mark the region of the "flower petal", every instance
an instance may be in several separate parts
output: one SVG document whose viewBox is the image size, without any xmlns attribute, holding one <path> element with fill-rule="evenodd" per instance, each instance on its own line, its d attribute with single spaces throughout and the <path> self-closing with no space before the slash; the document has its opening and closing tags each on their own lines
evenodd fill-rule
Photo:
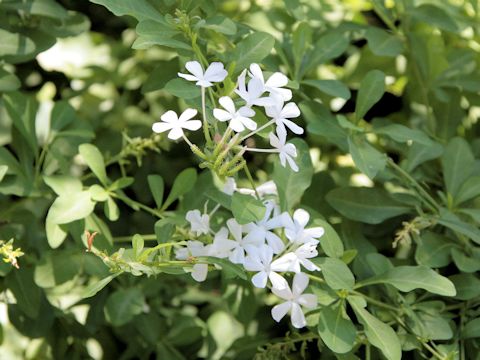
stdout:
<svg viewBox="0 0 480 360">
<path fill-rule="evenodd" d="M 197 113 L 197 110 L 190 108 L 188 108 L 180 115 L 179 120 L 180 122 L 184 122 L 188 120 L 193 118 Z"/>
<path fill-rule="evenodd" d="M 317 304 L 317 296 L 313 294 L 302 294 L 298 299 L 298 303 L 303 306 L 309 308 L 315 308 Z"/>
<path fill-rule="evenodd" d="M 237 118 L 234 118 L 230 121 L 229 125 L 231 129 L 238 133 L 239 133 L 245 130 L 245 128 L 242 122 Z"/>
<path fill-rule="evenodd" d="M 190 61 L 186 63 L 185 68 L 199 80 L 203 78 L 204 77 L 204 73 L 201 64 L 197 61 Z"/>
<path fill-rule="evenodd" d="M 277 322 L 280 322 L 283 317 L 287 314 L 293 304 L 289 301 L 288 301 L 281 304 L 274 306 L 271 311 L 272 318 Z"/>
<path fill-rule="evenodd" d="M 222 63 L 218 62 L 212 62 L 208 67 L 203 76 L 205 80 L 213 82 L 219 82 L 224 80 L 228 74 L 228 72 L 224 69 L 224 65 Z"/>
<path fill-rule="evenodd" d="M 302 310 L 299 304 L 292 302 L 291 309 L 291 319 L 292 325 L 296 328 L 302 328 L 306 326 L 306 321 Z"/>
<path fill-rule="evenodd" d="M 255 287 L 260 288 L 265 288 L 267 283 L 267 274 L 265 271 L 261 271 L 254 275 L 251 280 Z"/>
<path fill-rule="evenodd" d="M 282 290 L 288 288 L 288 283 L 285 279 L 285 278 L 275 272 L 270 272 L 269 277 L 270 280 L 272 284 L 272 287 L 278 290 Z"/>
<path fill-rule="evenodd" d="M 309 213 L 306 210 L 302 209 L 298 209 L 294 212 L 293 217 L 293 219 L 299 224 L 303 227 L 304 227 L 308 224 L 310 217 Z"/>
<path fill-rule="evenodd" d="M 281 116 L 285 118 L 295 118 L 299 116 L 300 116 L 300 111 L 298 107 L 295 103 L 291 102 L 288 102 L 283 108 L 281 112 Z"/>
<path fill-rule="evenodd" d="M 275 73 L 271 75 L 265 84 L 266 86 L 273 87 L 277 88 L 285 86 L 288 84 L 288 78 L 283 74 L 279 72 L 275 72 Z"/>
<path fill-rule="evenodd" d="M 249 68 L 252 76 L 260 80 L 263 85 L 264 81 L 263 73 L 259 65 L 255 63 L 252 63 Z"/>
<path fill-rule="evenodd" d="M 247 106 L 243 106 L 238 110 L 238 114 L 245 117 L 253 117 L 255 115 L 255 111 L 251 108 Z"/>
<path fill-rule="evenodd" d="M 247 128 L 250 130 L 255 130 L 257 127 L 257 123 L 253 120 L 249 118 L 241 116 L 238 116 L 237 119 L 239 121 Z"/>
<path fill-rule="evenodd" d="M 296 273 L 294 277 L 292 285 L 292 291 L 294 298 L 298 298 L 303 292 L 306 288 L 308 286 L 309 280 L 308 276 L 304 273 Z"/>
<path fill-rule="evenodd" d="M 172 127 L 172 125 L 168 123 L 162 122 L 157 122 L 152 125 L 152 130 L 157 133 L 161 133 L 170 130 Z"/>
<path fill-rule="evenodd" d="M 279 258 L 273 261 L 270 266 L 271 270 L 280 272 L 284 272 L 288 271 L 291 266 L 292 262 L 296 260 L 297 256 L 292 252 L 288 252 L 290 253 L 285 254 Z"/>
<path fill-rule="evenodd" d="M 167 123 L 175 123 L 179 120 L 177 115 L 175 111 L 169 110 L 161 116 L 161 120 Z"/>
<path fill-rule="evenodd" d="M 293 159 L 292 157 L 288 156 L 286 156 L 286 158 L 290 167 L 294 172 L 298 172 L 299 170 L 298 166 L 297 165 Z"/>
<path fill-rule="evenodd" d="M 176 127 L 172 127 L 172 129 L 168 134 L 168 138 L 172 140 L 176 140 L 182 137 L 184 133 L 181 127 L 175 126 Z"/>
<path fill-rule="evenodd" d="M 226 96 L 224 96 L 219 99 L 219 102 L 222 106 L 224 108 L 231 114 L 235 114 L 236 111 L 235 106 L 233 101 L 230 97 Z"/>
<path fill-rule="evenodd" d="M 178 76 L 185 79 L 189 81 L 198 81 L 198 78 L 196 76 L 188 74 L 181 73 L 177 73 Z"/>
<path fill-rule="evenodd" d="M 287 127 L 294 133 L 298 135 L 303 134 L 304 130 L 304 129 L 296 124 L 292 121 L 287 119 L 281 119 L 283 120 L 283 124 Z"/>
<path fill-rule="evenodd" d="M 195 264 L 192 269 L 192 273 L 191 274 L 193 279 L 197 281 L 197 282 L 201 282 L 205 281 L 206 278 L 208 273 L 208 264 Z"/>
<path fill-rule="evenodd" d="M 214 109 L 213 112 L 214 117 L 218 120 L 222 122 L 228 121 L 232 119 L 232 114 L 222 109 Z"/>
<path fill-rule="evenodd" d="M 202 126 L 202 122 L 199 120 L 191 120 L 184 122 L 182 125 L 183 128 L 194 131 L 200 129 Z"/>
</svg>

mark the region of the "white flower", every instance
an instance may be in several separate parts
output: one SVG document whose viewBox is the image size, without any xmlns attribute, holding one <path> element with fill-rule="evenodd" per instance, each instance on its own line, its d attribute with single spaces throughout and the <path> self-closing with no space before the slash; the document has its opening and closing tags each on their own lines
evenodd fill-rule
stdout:
<svg viewBox="0 0 480 360">
<path fill-rule="evenodd" d="M 186 216 L 186 220 L 190 222 L 192 232 L 193 232 L 198 236 L 202 234 L 208 234 L 210 230 L 209 223 L 209 215 L 207 214 L 203 214 L 203 216 L 199 210 L 192 210 L 187 212 Z"/>
<path fill-rule="evenodd" d="M 305 229 L 305 227 L 308 223 L 310 218 L 308 212 L 302 209 L 297 209 L 293 215 L 293 220 L 288 214 L 284 215 L 285 233 L 286 237 L 293 243 L 300 244 L 309 243 L 313 243 L 318 244 L 319 241 L 315 239 L 317 239 L 324 235 L 324 229 L 321 227 L 316 227 Z"/>
<path fill-rule="evenodd" d="M 248 83 L 247 87 L 245 82 L 246 74 L 246 69 L 238 76 L 238 87 L 235 91 L 246 103 L 246 105 L 250 107 L 254 105 L 261 106 L 266 106 L 273 105 L 275 100 L 270 97 L 261 97 L 265 91 L 264 90 L 264 85 L 262 80 L 254 77 Z"/>
<path fill-rule="evenodd" d="M 225 110 L 214 108 L 213 113 L 214 117 L 223 122 L 226 121 L 230 121 L 229 126 L 236 132 L 241 132 L 247 128 L 250 130 L 255 130 L 257 127 L 257 123 L 249 118 L 255 116 L 255 111 L 249 107 L 245 106 L 241 107 L 237 112 L 233 100 L 227 96 L 219 98 L 219 102 Z"/>
<path fill-rule="evenodd" d="M 259 288 L 265 288 L 268 279 L 270 279 L 273 287 L 277 289 L 285 289 L 288 285 L 287 281 L 280 275 L 276 272 L 284 272 L 288 270 L 290 264 L 279 263 L 276 261 L 272 262 L 273 252 L 271 248 L 266 245 L 260 246 L 262 247 L 249 249 L 249 254 L 245 259 L 244 268 L 249 271 L 256 271 L 257 273 L 252 278 L 252 283 Z"/>
<path fill-rule="evenodd" d="M 317 257 L 318 253 L 316 249 L 318 242 L 316 241 L 314 242 L 309 242 L 302 245 L 293 252 L 289 252 L 278 259 L 278 263 L 289 263 L 288 271 L 291 271 L 297 273 L 301 272 L 301 265 L 306 269 L 310 271 L 320 271 L 320 268 L 311 261 L 307 259 Z"/>
<path fill-rule="evenodd" d="M 296 104 L 292 102 L 290 102 L 285 105 L 282 99 L 275 97 L 279 101 L 276 101 L 274 105 L 265 107 L 266 114 L 274 120 L 277 126 L 277 133 L 286 136 L 286 126 L 294 133 L 298 135 L 303 134 L 304 130 L 299 126 L 289 119 L 298 117 L 300 115 L 300 111 Z"/>
<path fill-rule="evenodd" d="M 187 247 L 176 250 L 176 258 L 179 260 L 185 260 L 190 257 L 208 256 L 209 250 L 210 245 L 206 245 L 199 241 L 193 241 L 189 240 L 191 241 L 187 241 Z M 206 279 L 208 271 L 208 264 L 195 264 L 191 270 L 191 275 L 193 279 L 199 282 L 202 282 Z"/>
<path fill-rule="evenodd" d="M 245 236 L 245 240 L 250 242 L 254 240 L 261 241 L 263 244 L 266 240 L 268 244 L 272 249 L 274 254 L 280 254 L 284 249 L 284 244 L 278 235 L 277 235 L 271 230 L 283 227 L 283 221 L 284 217 L 282 215 L 276 214 L 272 217 L 271 216 L 275 209 L 275 205 L 273 201 L 266 201 L 264 202 L 266 209 L 265 214 L 263 219 L 254 223 L 246 224 L 245 229 L 248 234 Z"/>
<path fill-rule="evenodd" d="M 296 149 L 294 145 L 290 143 L 286 144 L 286 134 L 279 133 L 277 138 L 272 132 L 270 135 L 270 144 L 279 151 L 280 162 L 283 167 L 285 167 L 287 162 L 293 171 L 298 172 L 299 169 L 295 162 L 292 158 L 296 158 L 297 154 Z"/>
<path fill-rule="evenodd" d="M 196 81 L 196 85 L 204 88 L 212 86 L 214 82 L 219 82 L 224 80 L 228 73 L 224 68 L 223 64 L 219 62 L 214 62 L 209 65 L 205 72 L 203 71 L 202 67 L 198 61 L 188 61 L 185 66 L 188 71 L 193 75 L 188 74 L 178 73 L 178 76 L 183 78 L 189 81 Z"/>
<path fill-rule="evenodd" d="M 179 116 L 174 111 L 170 110 L 161 116 L 161 120 L 164 122 L 157 122 L 152 125 L 152 130 L 157 133 L 161 133 L 170 130 L 168 137 L 169 139 L 176 140 L 180 138 L 184 135 L 183 129 L 193 130 L 197 130 L 202 127 L 202 122 L 199 120 L 190 120 L 197 114 L 197 110 L 188 108 Z"/>
<path fill-rule="evenodd" d="M 292 94 L 291 90 L 281 88 L 288 84 L 288 78 L 283 74 L 279 72 L 276 72 L 270 76 L 265 83 L 264 78 L 261 68 L 258 64 L 254 63 L 250 65 L 250 71 L 252 78 L 258 79 L 262 83 L 264 91 L 268 91 L 272 95 L 276 95 L 281 97 L 284 101 L 288 101 L 292 98 Z"/>
<path fill-rule="evenodd" d="M 236 191 L 242 194 L 254 196 L 256 195 L 255 190 L 247 188 L 238 188 L 236 184 L 235 179 L 231 177 L 227 177 L 222 192 L 228 195 L 232 195 Z M 276 195 L 278 194 L 276 185 L 274 181 L 270 180 L 256 187 L 257 192 L 262 198 L 266 195 Z"/>
<path fill-rule="evenodd" d="M 297 273 L 294 277 L 292 285 L 293 292 L 288 285 L 285 289 L 272 288 L 272 292 L 277 296 L 287 301 L 272 307 L 271 313 L 274 320 L 278 322 L 290 311 L 292 325 L 296 328 L 301 328 L 307 325 L 301 306 L 312 309 L 317 305 L 317 299 L 316 295 L 310 294 L 302 294 L 308 285 L 309 279 L 307 275 L 303 273 Z"/>
<path fill-rule="evenodd" d="M 254 247 L 260 247 L 263 243 L 261 239 L 252 239 L 246 240 L 243 236 L 243 226 L 239 224 L 234 218 L 227 220 L 227 225 L 230 232 L 236 243 L 235 246 L 229 256 L 230 261 L 235 264 L 244 264 L 245 258 L 245 253 L 250 250 Z"/>
<path fill-rule="evenodd" d="M 215 234 L 213 243 L 210 246 L 208 250 L 208 255 L 213 257 L 222 258 L 226 258 L 230 256 L 231 252 L 236 246 L 236 242 L 232 240 L 228 239 L 228 232 L 227 228 L 223 227 Z"/>
</svg>

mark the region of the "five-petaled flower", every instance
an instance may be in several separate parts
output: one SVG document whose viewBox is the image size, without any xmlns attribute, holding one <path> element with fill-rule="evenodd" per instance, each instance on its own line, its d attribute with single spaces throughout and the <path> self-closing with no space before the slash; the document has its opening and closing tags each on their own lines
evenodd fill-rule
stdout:
<svg viewBox="0 0 480 360">
<path fill-rule="evenodd" d="M 317 297 L 313 294 L 303 294 L 304 290 L 307 288 L 309 281 L 308 275 L 301 273 L 296 273 L 293 279 L 292 289 L 288 286 L 282 289 L 272 288 L 273 293 L 286 301 L 272 308 L 271 313 L 274 320 L 278 322 L 290 311 L 292 325 L 296 328 L 301 328 L 307 325 L 301 306 L 312 309 L 317 305 Z"/>
<path fill-rule="evenodd" d="M 213 86 L 213 83 L 223 81 L 228 74 L 228 72 L 224 69 L 224 65 L 219 62 L 214 62 L 210 64 L 204 73 L 201 64 L 197 61 L 188 61 L 185 66 L 186 68 L 191 74 L 178 73 L 178 76 L 183 78 L 189 81 L 196 81 L 196 85 L 204 88 L 208 87 Z"/>
<path fill-rule="evenodd" d="M 293 158 L 297 158 L 297 153 L 295 145 L 290 143 L 286 143 L 286 134 L 282 133 L 278 133 L 278 137 L 271 132 L 269 136 L 270 138 L 270 143 L 273 147 L 277 149 L 280 158 L 280 162 L 283 167 L 286 167 L 286 161 L 294 172 L 298 172 L 299 169 Z"/>
<path fill-rule="evenodd" d="M 253 119 L 249 119 L 255 115 L 255 111 L 249 107 L 243 106 L 236 110 L 235 105 L 232 99 L 227 96 L 219 98 L 219 102 L 225 110 L 216 108 L 212 111 L 215 118 L 222 122 L 229 121 L 229 127 L 236 132 L 242 132 L 246 128 L 250 130 L 254 130 L 257 128 L 257 124 Z"/>
<path fill-rule="evenodd" d="M 152 125 L 152 130 L 157 133 L 161 133 L 169 130 L 168 138 L 172 140 L 176 140 L 180 138 L 184 135 L 183 129 L 194 130 L 199 130 L 202 126 L 202 122 L 199 120 L 190 120 L 197 114 L 197 110 L 188 108 L 178 117 L 177 113 L 171 110 L 168 111 L 160 117 L 163 122 L 157 122 Z"/>
</svg>

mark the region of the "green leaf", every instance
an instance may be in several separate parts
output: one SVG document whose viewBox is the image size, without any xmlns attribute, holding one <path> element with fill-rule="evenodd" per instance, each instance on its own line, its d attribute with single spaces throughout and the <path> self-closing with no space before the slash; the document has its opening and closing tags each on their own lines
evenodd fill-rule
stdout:
<svg viewBox="0 0 480 360">
<path fill-rule="evenodd" d="M 105 216 L 111 221 L 115 221 L 119 219 L 120 213 L 118 206 L 111 196 L 108 196 L 104 205 L 104 210 Z"/>
<path fill-rule="evenodd" d="M 379 70 L 370 70 L 362 80 L 359 88 L 355 110 L 355 114 L 357 119 L 362 119 L 371 107 L 380 100 L 383 95 L 385 91 L 385 74 Z"/>
<path fill-rule="evenodd" d="M 60 226 L 53 222 L 49 216 L 46 217 L 46 223 L 45 221 L 47 239 L 49 246 L 53 249 L 57 248 L 63 243 L 67 236 L 67 234 Z"/>
<path fill-rule="evenodd" d="M 156 222 L 154 226 L 154 230 L 157 238 L 157 242 L 158 244 L 170 242 L 171 241 L 171 237 L 173 233 L 175 228 L 175 223 L 171 220 L 173 219 L 166 218 L 165 219 L 161 219 Z"/>
<path fill-rule="evenodd" d="M 46 184 L 59 196 L 65 195 L 66 197 L 72 193 L 77 193 L 82 191 L 82 182 L 78 179 L 71 176 L 65 175 L 58 175 L 56 176 L 44 176 L 43 179 Z"/>
<path fill-rule="evenodd" d="M 407 159 L 405 167 L 408 172 L 412 171 L 419 165 L 427 161 L 435 159 L 441 156 L 444 150 L 443 146 L 440 144 L 435 142 L 429 146 L 414 142 L 412 146 L 409 147 Z"/>
<path fill-rule="evenodd" d="M 381 171 L 385 168 L 387 159 L 386 155 L 380 152 L 368 143 L 368 142 L 364 137 L 356 136 L 349 136 L 348 138 L 349 150 L 351 154 L 353 160 L 358 169 L 372 179 Z"/>
<path fill-rule="evenodd" d="M 133 44 L 131 48 L 138 49 L 147 49 L 154 45 L 166 46 L 175 49 L 191 50 L 191 45 L 184 41 L 180 31 L 166 22 L 163 18 L 156 21 L 148 20 L 141 21 L 137 26 L 136 30 L 138 37 Z"/>
<path fill-rule="evenodd" d="M 109 190 L 112 191 L 113 191 L 125 188 L 133 184 L 134 182 L 134 178 L 132 177 L 123 177 L 116 180 L 109 186 Z"/>
<path fill-rule="evenodd" d="M 195 98 L 201 95 L 200 89 L 193 83 L 179 78 L 175 78 L 167 82 L 164 88 L 164 90 L 173 95 L 180 98 L 187 100 Z"/>
<path fill-rule="evenodd" d="M 375 129 L 375 133 L 389 136 L 392 139 L 398 142 L 406 143 L 411 141 L 412 142 L 421 144 L 427 146 L 431 146 L 435 143 L 422 131 L 408 128 L 408 127 L 398 124 L 392 124 Z"/>
<path fill-rule="evenodd" d="M 346 130 L 340 126 L 337 120 L 323 104 L 313 101 L 302 101 L 299 105 L 301 112 L 307 123 L 307 129 L 309 133 L 321 136 L 330 143 L 336 144 L 338 146 L 343 150 L 347 151 L 348 146 L 347 139 L 348 134 Z"/>
<path fill-rule="evenodd" d="M 148 175 L 147 179 L 149 187 L 154 199 L 157 208 L 161 208 L 163 201 L 164 187 L 164 183 L 163 178 L 159 175 Z"/>
<path fill-rule="evenodd" d="M 475 160 L 469 145 L 463 138 L 455 137 L 449 141 L 441 160 L 442 160 L 442 165 L 444 181 L 448 192 L 455 198 L 459 189 L 468 178 L 472 172 Z"/>
<path fill-rule="evenodd" d="M 364 286 L 367 284 L 388 284 L 393 286 L 403 292 L 408 292 L 418 288 L 423 289 L 432 293 L 444 296 L 455 296 L 456 292 L 454 285 L 448 278 L 440 275 L 431 269 L 425 266 L 399 266 L 392 268 L 383 274 L 364 280 L 358 284 Z"/>
<path fill-rule="evenodd" d="M 292 34 L 292 50 L 296 72 L 297 75 L 303 60 L 304 56 L 311 46 L 312 38 L 312 27 L 306 22 L 300 22 Z"/>
<path fill-rule="evenodd" d="M 82 266 L 84 255 L 79 253 L 55 252 L 56 253 L 51 252 L 46 254 L 37 264 L 35 268 L 34 279 L 37 285 L 43 288 L 52 288 L 72 279 L 77 275 Z"/>
<path fill-rule="evenodd" d="M 350 99 L 351 95 L 349 88 L 345 84 L 340 81 L 336 80 L 305 80 L 300 83 L 314 87 L 323 92 L 329 95 L 334 97 L 338 97 L 342 98 L 346 100 Z"/>
<path fill-rule="evenodd" d="M 33 319 L 38 317 L 43 296 L 40 288 L 35 283 L 33 279 L 33 268 L 29 267 L 25 267 L 18 271 L 13 271 L 6 277 L 5 281 L 6 287 L 14 294 L 18 307 L 29 317 Z"/>
<path fill-rule="evenodd" d="M 0 57 L 7 55 L 25 55 L 33 53 L 35 50 L 35 44 L 32 39 L 24 35 L 16 33 L 12 33 L 6 30 L 0 29 Z"/>
<path fill-rule="evenodd" d="M 144 296 L 139 288 L 130 288 L 128 289 L 123 289 L 117 290 L 111 294 L 108 298 L 105 305 L 105 314 L 109 322 L 114 326 L 121 326 L 131 321 L 135 315 L 139 314 L 143 311 L 144 305 Z"/>
<path fill-rule="evenodd" d="M 29 146 L 32 154 L 36 154 L 38 145 L 35 128 L 35 117 L 37 110 L 37 103 L 32 97 L 15 92 L 16 93 L 10 93 L 3 96 L 4 104 L 8 114 L 12 121 L 15 128 L 18 130 Z"/>
<path fill-rule="evenodd" d="M 398 36 L 390 34 L 383 30 L 379 28 L 373 27 L 369 27 L 365 35 L 369 46 L 373 54 L 380 56 L 384 56 L 395 57 L 401 54 L 404 50 L 403 42 Z"/>
<path fill-rule="evenodd" d="M 17 90 L 21 85 L 21 83 L 19 79 L 13 74 L 1 68 L 0 69 L 0 92 L 7 92 Z"/>
<path fill-rule="evenodd" d="M 356 334 L 356 328 L 346 313 L 343 306 L 338 304 L 336 305 L 327 306 L 321 308 L 318 325 L 318 331 L 321 338 L 327 347 L 333 351 L 333 352 L 342 354 L 348 352 L 352 349 L 355 342 Z"/>
<path fill-rule="evenodd" d="M 364 300 L 360 298 L 352 296 L 348 298 L 349 303 L 352 307 L 356 315 L 358 320 L 364 327 L 365 334 L 370 343 L 379 349 L 388 360 L 400 360 L 402 356 L 402 352 L 400 342 L 394 330 L 388 325 L 384 323 L 364 309 L 360 300 Z"/>
<path fill-rule="evenodd" d="M 269 55 L 275 44 L 275 39 L 269 34 L 262 32 L 256 32 L 249 35 L 239 42 L 233 52 L 230 60 L 231 62 L 235 61 L 236 65 L 235 69 L 237 73 L 248 67 L 251 63 L 260 63 L 265 57 Z"/>
<path fill-rule="evenodd" d="M 67 10 L 53 0 L 24 0 L 21 2 L 16 2 L 8 3 L 8 2 L 4 5 L 7 9 L 18 10 L 30 15 L 37 15 L 46 17 L 50 17 L 54 19 L 64 20 L 68 18 L 68 14 Z"/>
<path fill-rule="evenodd" d="M 216 189 L 210 189 L 206 191 L 205 195 L 210 199 L 214 201 L 222 206 L 227 210 L 231 210 L 231 200 L 232 200 L 231 196 L 223 192 Z"/>
<path fill-rule="evenodd" d="M 2 181 L 8 170 L 8 166 L 4 165 L 0 165 L 0 182 Z"/>
<path fill-rule="evenodd" d="M 79 146 L 79 152 L 82 157 L 92 171 L 100 181 L 103 185 L 107 186 L 109 182 L 106 172 L 105 168 L 105 164 L 103 156 L 96 146 L 89 144 L 83 144 Z"/>
<path fill-rule="evenodd" d="M 178 71 L 179 67 L 178 58 L 174 58 L 168 61 L 164 60 L 156 60 L 156 66 L 150 74 L 150 75 L 143 84 L 142 89 L 142 94 L 145 94 L 154 91 L 162 89 L 165 87 L 166 83 L 172 79 L 172 75 Z"/>
<path fill-rule="evenodd" d="M 329 223 L 325 221 L 317 218 L 314 222 L 314 225 L 323 227 L 324 231 L 324 235 L 321 238 L 320 245 L 325 253 L 328 257 L 337 258 L 341 258 L 344 253 L 344 247 L 342 242 L 336 231 L 334 229 Z"/>
<path fill-rule="evenodd" d="M 384 190 L 375 188 L 349 187 L 345 188 L 338 188 L 331 191 L 327 194 L 326 198 L 329 204 L 344 216 L 350 219 L 370 224 L 378 224 L 390 218 L 407 213 L 411 210 L 403 204 L 396 201 Z"/>
<path fill-rule="evenodd" d="M 239 224 L 246 224 L 252 222 L 260 221 L 264 217 L 266 209 L 262 201 L 257 199 L 253 196 L 241 194 L 237 192 L 233 194 L 231 206 L 232 212 L 235 218 Z"/>
<path fill-rule="evenodd" d="M 338 259 L 334 258 L 328 258 L 317 258 L 311 259 L 315 264 L 319 266 L 327 284 L 333 289 L 336 290 L 345 289 L 349 290 L 353 289 L 355 283 L 355 279 L 352 273 L 346 264 L 342 261 Z"/>
<path fill-rule="evenodd" d="M 415 252 L 415 259 L 418 264 L 433 268 L 437 268 L 447 266 L 451 261 L 450 253 L 453 246 L 449 238 L 433 232 L 427 231 L 422 233 Z"/>
<path fill-rule="evenodd" d="M 95 184 L 91 186 L 90 186 L 88 190 L 90 193 L 92 201 L 93 200 L 98 202 L 102 202 L 106 201 L 109 197 L 109 195 L 107 191 L 102 187 L 99 185 Z"/>
<path fill-rule="evenodd" d="M 453 260 L 458 269 L 466 273 L 472 273 L 476 272 L 480 270 L 480 258 L 471 257 L 466 254 L 461 250 L 457 248 L 452 248 L 451 253 Z"/>
<path fill-rule="evenodd" d="M 83 219 L 92 213 L 96 203 L 92 201 L 90 192 L 87 190 L 57 197 L 56 199 L 50 208 L 47 216 L 53 224 L 65 224 L 70 223 L 76 220 Z"/>
<path fill-rule="evenodd" d="M 133 2 L 130 0 L 90 0 L 91 2 L 105 6 L 109 10 L 116 16 L 120 16 L 129 15 L 135 17 L 137 20 L 150 19 L 158 20 L 163 18 L 161 14 L 146 0 L 136 0 Z"/>
<path fill-rule="evenodd" d="M 280 163 L 278 159 L 275 161 L 274 168 L 273 179 L 277 187 L 280 200 L 280 205 L 282 210 L 285 211 L 292 209 L 294 205 L 298 203 L 306 190 L 310 186 L 313 175 L 313 166 L 311 160 L 308 146 L 304 141 L 297 138 L 291 141 L 297 148 L 297 157 L 295 160 L 299 168 L 299 172 L 295 172 L 288 167 L 283 167 Z"/>
<path fill-rule="evenodd" d="M 460 188 L 454 199 L 454 203 L 457 205 L 480 196 L 480 176 L 474 176 L 467 179 Z"/>
<path fill-rule="evenodd" d="M 449 277 L 455 287 L 457 291 L 455 298 L 461 300 L 469 300 L 477 298 L 480 296 L 480 279 L 473 274 L 467 274 L 457 274 Z"/>
<path fill-rule="evenodd" d="M 195 168 L 188 168 L 179 173 L 174 182 L 171 190 L 161 209 L 163 211 L 177 199 L 193 189 L 197 180 L 197 174 Z"/>
<path fill-rule="evenodd" d="M 206 19 L 205 23 L 201 25 L 203 28 L 211 30 L 227 35 L 235 35 L 237 31 L 237 27 L 234 21 L 233 21 L 227 17 L 221 15 L 217 15 L 210 18 Z"/>
<path fill-rule="evenodd" d="M 144 240 L 142 236 L 138 234 L 135 234 L 132 239 L 132 248 L 134 252 L 134 259 L 138 259 L 142 252 L 144 247 Z"/>
<path fill-rule="evenodd" d="M 465 325 L 461 334 L 462 339 L 476 338 L 480 338 L 480 317 L 479 317 L 467 322 Z"/>
<path fill-rule="evenodd" d="M 437 6 L 433 4 L 422 4 L 411 11 L 412 17 L 421 22 L 428 24 L 434 28 L 438 27 L 443 30 L 451 32 L 456 32 L 459 30 L 457 25 L 454 19 L 441 7 Z"/>
<path fill-rule="evenodd" d="M 343 34 L 339 32 L 331 32 L 324 35 L 315 43 L 314 47 L 309 64 L 311 64 L 308 68 L 308 72 L 313 68 L 330 60 L 338 57 L 345 52 L 349 44 L 348 38 Z"/>
<path fill-rule="evenodd" d="M 458 217 L 454 214 L 445 209 L 441 209 L 441 217 L 436 221 L 440 224 L 454 231 L 464 235 L 470 239 L 480 245 L 480 230 L 476 227 L 470 224 L 463 221 Z"/>
</svg>

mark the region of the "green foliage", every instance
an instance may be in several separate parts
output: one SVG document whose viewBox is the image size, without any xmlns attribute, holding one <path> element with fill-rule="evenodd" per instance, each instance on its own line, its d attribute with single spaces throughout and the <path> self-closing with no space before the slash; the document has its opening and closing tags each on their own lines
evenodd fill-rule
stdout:
<svg viewBox="0 0 480 360">
<path fill-rule="evenodd" d="M 0 0 L 0 240 L 0 252 L 0 286 L 9 321 L 0 323 L 0 357 L 9 359 L 136 358 L 182 359 L 389 358 L 476 359 L 480 344 L 480 180 L 480 151 L 478 109 L 480 103 L 479 6 L 475 1 L 283 1 L 257 2 L 145 0 L 93 0 L 86 2 L 43 0 Z M 282 213 L 306 208 L 311 216 L 308 227 L 323 227 L 317 256 L 311 259 L 322 271 L 311 271 L 308 292 L 316 294 L 319 304 L 306 313 L 307 327 L 303 332 L 272 320 L 270 313 L 275 298 L 252 286 L 250 273 L 228 260 L 206 255 L 177 259 L 174 252 L 192 238 L 208 243 L 232 215 L 242 225 L 264 219 L 266 204 L 249 194 L 269 179 L 275 182 Z M 267 77 L 279 70 L 289 77 L 288 86 L 302 114 L 293 121 L 306 129 L 301 139 L 287 140 L 296 146 L 298 173 L 282 166 L 275 155 L 249 153 L 244 163 L 222 153 L 226 145 L 218 137 L 226 127 L 211 116 L 220 96 L 234 96 L 237 76 L 252 63 L 259 63 Z M 221 60 L 229 74 L 223 83 L 205 89 L 206 123 L 210 124 L 213 145 L 205 151 L 174 142 L 151 131 L 152 124 L 168 110 L 200 109 L 202 94 L 198 85 L 176 77 L 192 59 L 203 65 Z M 210 216 L 210 232 L 199 235 L 189 229 L 186 212 L 196 209 Z M 196 264 L 208 267 L 208 281 L 200 286 L 189 276 Z M 235 146 L 268 147 L 267 133 L 276 126 L 266 126 L 253 145 L 248 140 Z M 222 191 L 226 175 L 235 177 L 239 188 L 232 196 Z M 255 119 L 261 126 L 270 120 L 257 113 Z M 190 140 L 197 145 L 201 135 L 192 132 Z"/>
</svg>

